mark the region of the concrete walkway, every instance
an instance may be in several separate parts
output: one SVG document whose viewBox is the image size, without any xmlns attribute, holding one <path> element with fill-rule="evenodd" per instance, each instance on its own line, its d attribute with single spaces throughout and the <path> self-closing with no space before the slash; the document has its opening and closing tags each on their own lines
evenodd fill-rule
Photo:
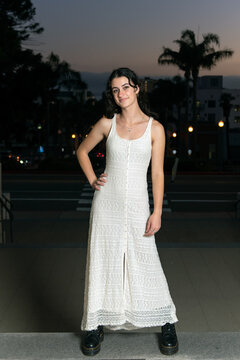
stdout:
<svg viewBox="0 0 240 360">
<path fill-rule="evenodd" d="M 80 338 L 79 334 L 69 333 L 34 333 L 30 334 L 0 334 L 0 359 L 3 360 L 9 359 L 20 360 L 64 360 L 87 359 L 88 357 L 82 354 L 80 348 Z M 170 358 L 177 360 L 240 360 L 240 333 L 179 333 L 179 338 L 180 348 L 178 353 Z M 161 354 L 159 350 L 159 340 L 157 334 L 142 334 L 130 333 L 128 334 L 105 334 L 105 339 L 101 346 L 101 351 L 93 358 L 105 360 L 119 359 L 152 360 L 162 360 L 169 357 Z"/>
<path fill-rule="evenodd" d="M 240 221 L 236 218 L 236 214 L 232 212 L 195 212 L 191 213 L 187 212 L 164 212 L 162 216 L 162 226 L 160 231 L 155 235 L 157 246 L 161 246 L 173 247 L 180 246 L 197 247 L 202 246 L 225 247 L 240 246 Z M 56 246 L 69 247 L 73 246 L 80 247 L 86 247 L 87 243 L 89 212 L 65 211 L 40 211 L 26 212 L 15 212 L 13 228 L 14 246 L 26 245 L 31 247 L 36 246 Z"/>
</svg>

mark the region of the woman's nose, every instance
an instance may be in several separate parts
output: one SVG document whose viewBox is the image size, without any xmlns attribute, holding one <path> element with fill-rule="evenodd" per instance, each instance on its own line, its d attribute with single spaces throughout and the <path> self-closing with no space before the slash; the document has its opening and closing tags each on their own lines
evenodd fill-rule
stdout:
<svg viewBox="0 0 240 360">
<path fill-rule="evenodd" d="M 118 93 L 118 96 L 121 97 L 122 97 L 123 93 L 123 90 L 121 88 Z"/>
</svg>

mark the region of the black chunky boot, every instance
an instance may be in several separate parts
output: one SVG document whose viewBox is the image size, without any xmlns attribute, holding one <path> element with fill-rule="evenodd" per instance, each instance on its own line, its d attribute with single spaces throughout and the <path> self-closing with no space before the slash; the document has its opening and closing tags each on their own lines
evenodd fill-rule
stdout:
<svg viewBox="0 0 240 360">
<path fill-rule="evenodd" d="M 160 351 L 165 355 L 172 355 L 178 352 L 178 341 L 176 333 L 174 324 L 167 323 L 163 326 L 162 327 L 162 333 L 160 345 Z"/>
<path fill-rule="evenodd" d="M 97 354 L 100 350 L 101 346 L 101 342 L 103 341 L 104 337 L 103 326 L 98 326 L 98 327 L 96 330 L 86 331 L 83 338 L 81 346 L 82 351 L 84 355 L 93 356 Z"/>
</svg>

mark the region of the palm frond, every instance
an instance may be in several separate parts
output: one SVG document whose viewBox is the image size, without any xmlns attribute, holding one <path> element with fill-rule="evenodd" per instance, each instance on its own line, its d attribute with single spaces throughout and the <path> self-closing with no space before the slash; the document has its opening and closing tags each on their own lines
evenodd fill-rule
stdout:
<svg viewBox="0 0 240 360">
<path fill-rule="evenodd" d="M 220 46 L 220 42 L 219 37 L 217 34 L 209 33 L 205 34 L 203 34 L 203 42 L 202 42 L 206 47 L 210 45 L 212 43 L 217 44 L 215 45 Z"/>
<path fill-rule="evenodd" d="M 183 40 L 183 41 L 191 46 L 192 44 L 192 46 L 196 46 L 196 42 L 195 33 L 191 30 L 187 29 L 183 31 L 182 30 L 181 36 L 181 40 Z"/>
<path fill-rule="evenodd" d="M 233 51 L 229 49 L 224 49 L 226 50 L 217 51 L 210 53 L 206 55 L 202 58 L 201 67 L 204 68 L 210 69 L 215 66 L 216 66 L 217 62 L 223 59 L 229 58 L 233 55 Z"/>
</svg>

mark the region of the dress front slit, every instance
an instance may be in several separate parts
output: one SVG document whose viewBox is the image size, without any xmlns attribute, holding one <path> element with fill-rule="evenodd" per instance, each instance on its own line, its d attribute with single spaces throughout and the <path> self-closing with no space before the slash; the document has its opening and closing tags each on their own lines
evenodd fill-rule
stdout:
<svg viewBox="0 0 240 360">
<path fill-rule="evenodd" d="M 126 265 L 125 252 L 123 255 L 123 297 L 125 293 L 126 275 Z"/>
</svg>

